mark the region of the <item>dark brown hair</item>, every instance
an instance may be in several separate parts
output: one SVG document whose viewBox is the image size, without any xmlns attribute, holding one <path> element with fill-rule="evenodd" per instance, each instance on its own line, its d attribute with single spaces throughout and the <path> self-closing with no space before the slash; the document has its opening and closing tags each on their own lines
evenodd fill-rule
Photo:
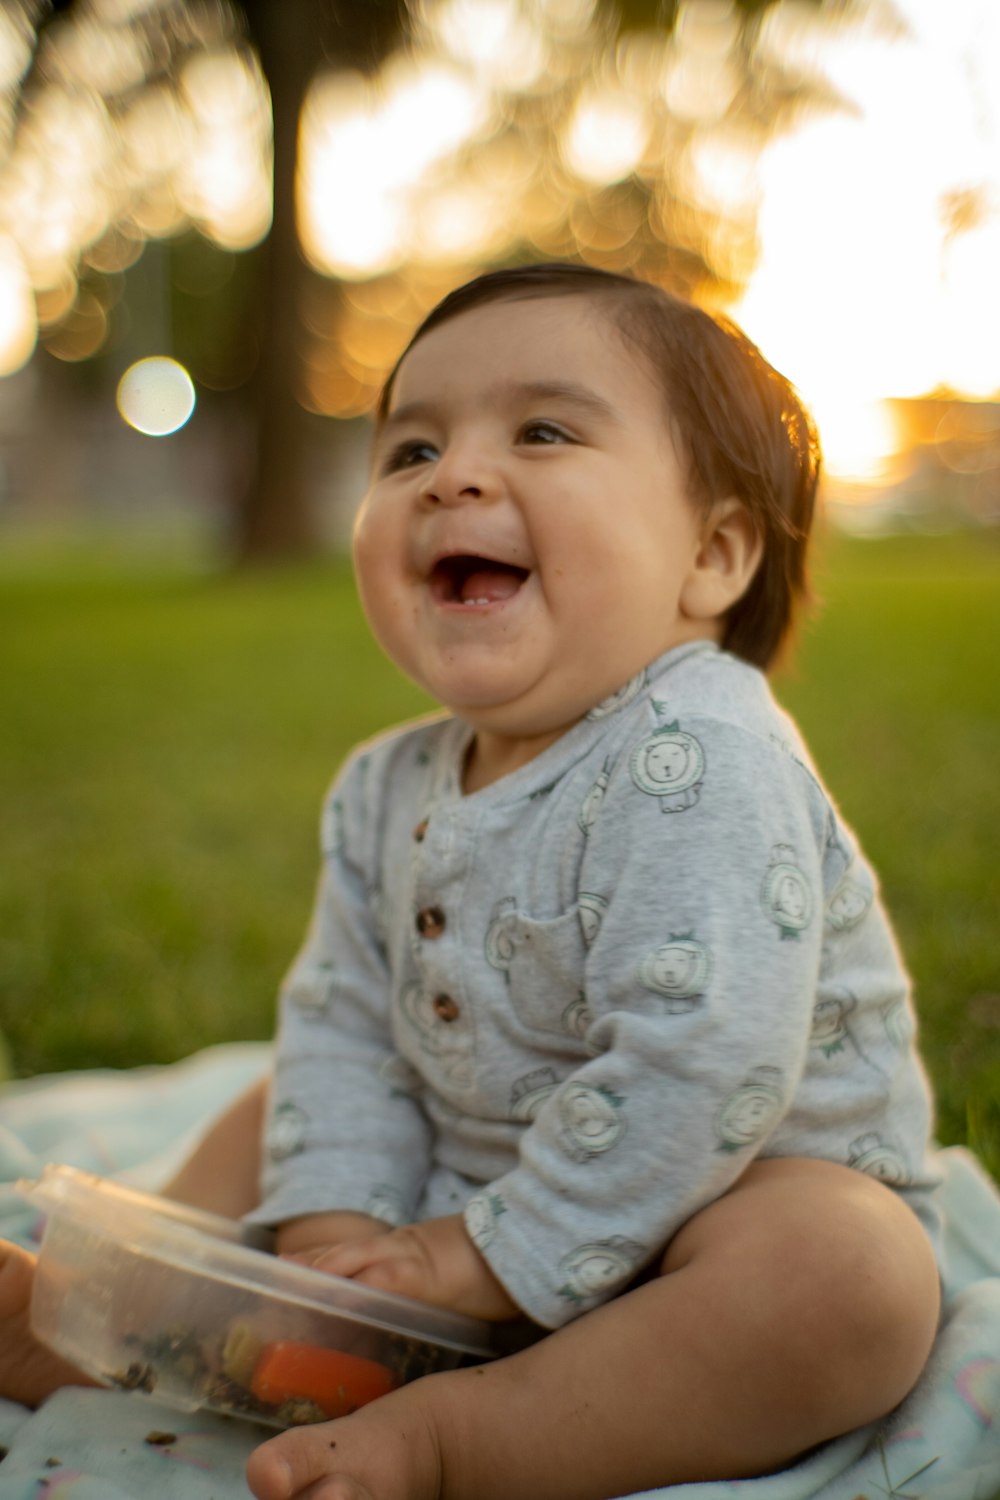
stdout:
<svg viewBox="0 0 1000 1500">
<path fill-rule="evenodd" d="M 763 542 L 762 559 L 746 591 L 727 613 L 722 645 L 762 669 L 770 666 L 790 633 L 796 609 L 808 595 L 806 559 L 820 468 L 819 446 L 813 422 L 790 383 L 768 363 L 753 343 L 730 321 L 716 317 L 650 283 L 583 265 L 554 262 L 503 269 L 485 274 L 453 290 L 423 319 L 386 382 L 377 407 L 378 422 L 387 416 L 395 375 L 410 349 L 432 329 L 476 307 L 495 301 L 577 295 L 606 302 L 618 330 L 642 353 L 662 390 L 686 460 L 692 500 L 706 508 L 718 500 L 734 496 L 744 503 Z"/>
</svg>

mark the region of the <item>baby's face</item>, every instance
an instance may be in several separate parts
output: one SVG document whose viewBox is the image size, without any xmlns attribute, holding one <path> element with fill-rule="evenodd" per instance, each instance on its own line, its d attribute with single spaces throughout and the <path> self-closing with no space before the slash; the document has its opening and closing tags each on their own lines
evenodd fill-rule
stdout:
<svg viewBox="0 0 1000 1500">
<path fill-rule="evenodd" d="M 686 591 L 699 557 L 701 519 L 685 492 L 682 468 L 666 427 L 663 397 L 638 353 L 633 353 L 601 309 L 584 296 L 497 302 L 468 311 L 425 335 L 402 362 L 375 452 L 372 481 L 358 516 L 353 549 L 361 600 L 378 641 L 403 670 L 443 704 L 485 733 L 544 747 L 665 649 L 713 633 L 714 625 L 689 614 Z"/>
</svg>

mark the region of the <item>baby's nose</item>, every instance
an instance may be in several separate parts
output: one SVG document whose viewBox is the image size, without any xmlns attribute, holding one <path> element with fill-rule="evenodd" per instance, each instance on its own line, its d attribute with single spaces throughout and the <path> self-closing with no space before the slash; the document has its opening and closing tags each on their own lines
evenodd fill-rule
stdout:
<svg viewBox="0 0 1000 1500">
<path fill-rule="evenodd" d="M 481 452 L 465 449 L 459 452 L 443 454 L 428 472 L 424 492 L 426 498 L 439 504 L 462 504 L 489 498 L 498 489 L 498 476 L 488 457 Z"/>
</svg>

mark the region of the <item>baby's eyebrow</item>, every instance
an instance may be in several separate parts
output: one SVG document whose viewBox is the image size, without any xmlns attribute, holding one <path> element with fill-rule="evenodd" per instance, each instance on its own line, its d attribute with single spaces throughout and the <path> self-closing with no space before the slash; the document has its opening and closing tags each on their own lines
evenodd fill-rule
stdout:
<svg viewBox="0 0 1000 1500">
<path fill-rule="evenodd" d="M 510 389 L 510 394 L 527 400 L 552 401 L 568 403 L 599 419 L 619 423 L 623 420 L 622 415 L 614 405 L 587 386 L 576 382 L 559 380 L 555 381 L 537 381 L 520 383 Z"/>
<path fill-rule="evenodd" d="M 595 418 L 617 424 L 623 421 L 622 413 L 611 403 L 587 386 L 574 381 L 546 380 L 504 384 L 487 393 L 487 399 L 493 402 L 514 404 L 537 401 L 552 401 L 570 405 Z M 390 412 L 382 425 L 382 432 L 404 425 L 430 420 L 437 414 L 434 403 L 416 400 L 401 405 Z"/>
</svg>

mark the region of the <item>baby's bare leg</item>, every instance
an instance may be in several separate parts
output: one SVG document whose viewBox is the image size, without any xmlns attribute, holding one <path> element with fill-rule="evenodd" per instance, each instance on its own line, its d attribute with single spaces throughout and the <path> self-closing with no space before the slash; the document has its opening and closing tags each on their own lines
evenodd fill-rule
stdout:
<svg viewBox="0 0 1000 1500">
<path fill-rule="evenodd" d="M 822 1162 L 791 1160 L 755 1163 L 731 1192 L 688 1222 L 668 1247 L 660 1277 L 576 1321 L 523 1352 L 488 1366 L 430 1377 L 376 1402 L 349 1418 L 283 1434 L 254 1452 L 247 1473 L 259 1500 L 373 1500 L 570 1500 L 595 1500 L 686 1481 L 745 1477 L 780 1470 L 808 1448 L 890 1412 L 915 1384 L 930 1350 L 938 1320 L 938 1275 L 926 1236 L 910 1210 L 884 1186 L 860 1174 Z"/>
<path fill-rule="evenodd" d="M 193 1207 L 207 1210 L 235 1219 L 254 1208 L 260 1201 L 259 1181 L 261 1140 L 269 1079 L 262 1079 L 252 1085 L 234 1100 L 212 1124 L 171 1181 L 162 1191 L 164 1196 Z"/>
</svg>

